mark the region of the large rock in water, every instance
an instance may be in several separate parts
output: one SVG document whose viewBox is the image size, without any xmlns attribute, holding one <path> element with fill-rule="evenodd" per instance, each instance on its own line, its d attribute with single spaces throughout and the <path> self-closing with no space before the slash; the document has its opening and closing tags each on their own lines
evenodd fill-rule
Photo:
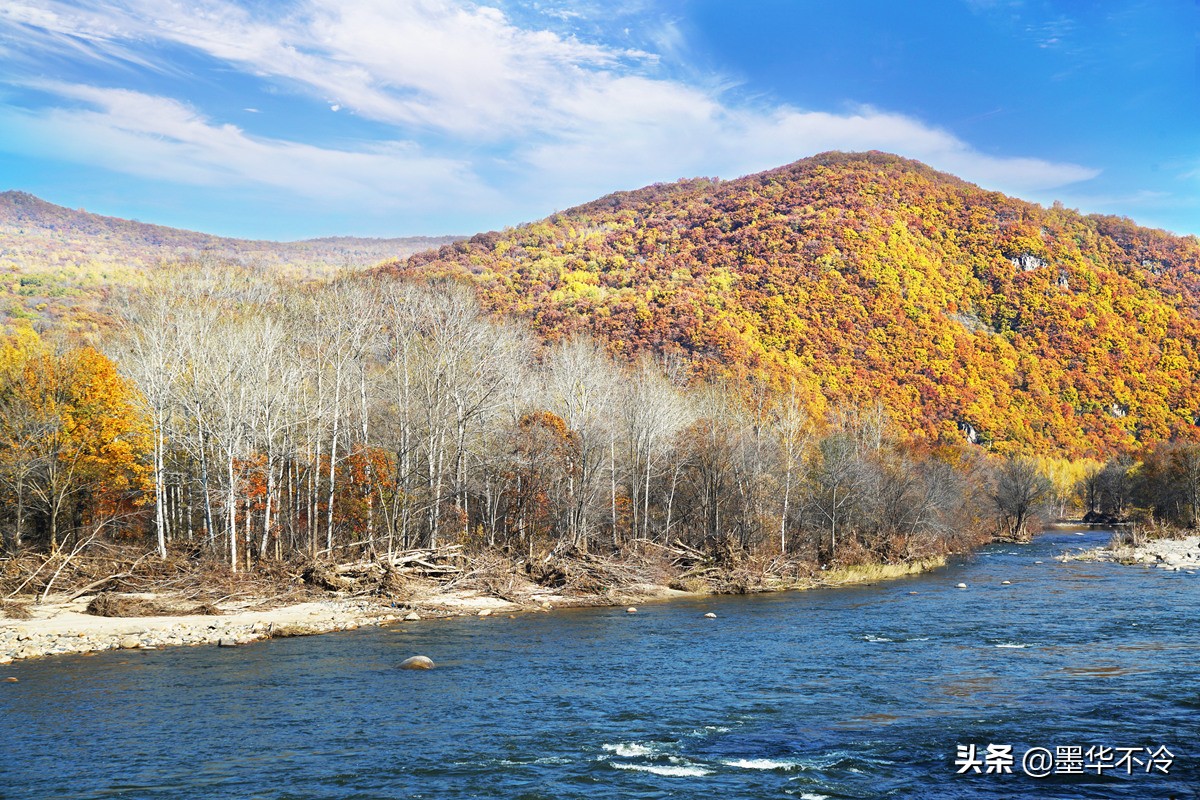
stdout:
<svg viewBox="0 0 1200 800">
<path fill-rule="evenodd" d="M 399 666 L 401 669 L 418 670 L 426 670 L 433 669 L 435 665 L 433 661 L 429 658 L 424 656 L 413 656 L 403 661 Z"/>
</svg>

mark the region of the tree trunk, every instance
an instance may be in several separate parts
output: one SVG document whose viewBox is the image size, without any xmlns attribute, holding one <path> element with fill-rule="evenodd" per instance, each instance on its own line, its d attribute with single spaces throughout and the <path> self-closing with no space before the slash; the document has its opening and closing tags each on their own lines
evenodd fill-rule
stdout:
<svg viewBox="0 0 1200 800">
<path fill-rule="evenodd" d="M 238 573 L 238 565 L 237 531 L 236 522 L 236 497 L 235 460 L 231 452 L 227 459 L 227 476 L 228 482 L 227 505 L 227 520 L 230 548 L 230 558 L 231 572 Z"/>
<path fill-rule="evenodd" d="M 333 549 L 333 535 L 337 452 L 340 414 L 341 367 L 340 362 L 335 372 L 335 383 L 330 456 L 328 475 L 327 513 L 326 534 L 326 546 L 329 551 Z"/>
<path fill-rule="evenodd" d="M 166 520 L 164 474 L 164 451 L 163 423 L 161 415 L 156 415 L 153 450 L 156 512 L 156 534 L 159 557 L 165 559 L 167 555 L 166 542 Z"/>
</svg>

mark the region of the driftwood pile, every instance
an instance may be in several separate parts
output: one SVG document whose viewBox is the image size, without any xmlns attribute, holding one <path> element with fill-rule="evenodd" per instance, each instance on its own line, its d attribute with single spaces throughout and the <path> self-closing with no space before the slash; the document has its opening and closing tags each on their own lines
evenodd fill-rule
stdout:
<svg viewBox="0 0 1200 800">
<path fill-rule="evenodd" d="M 686 591 L 725 594 L 741 594 L 758 591 L 787 575 L 796 576 L 796 563 L 780 557 L 750 556 L 734 539 L 726 538 L 712 543 L 707 551 L 700 551 L 677 538 L 667 544 L 641 539 L 634 541 L 643 547 L 656 550 L 670 562 L 671 577 L 666 583 L 672 588 Z"/>
<path fill-rule="evenodd" d="M 266 561 L 255 564 L 253 570 L 244 569 L 234 574 L 226 562 L 179 553 L 164 560 L 135 546 L 127 546 L 96 540 L 86 552 L 80 547 L 48 555 L 32 552 L 0 560 L 0 601 L 32 596 L 38 602 L 44 602 L 52 592 L 72 601 L 88 595 L 111 593 L 115 595 L 157 594 L 170 596 L 183 603 L 216 604 L 239 598 L 256 599 L 275 604 L 304 595 L 296 563 Z M 116 616 L 131 616 L 127 612 Z"/>
<path fill-rule="evenodd" d="M 97 616 L 112 617 L 147 617 L 181 615 L 203 615 L 214 616 L 223 613 L 212 603 L 204 603 L 194 606 L 181 606 L 177 604 L 163 604 L 151 599 L 108 592 L 96 596 L 86 607 L 86 613 Z"/>
<path fill-rule="evenodd" d="M 391 555 L 379 554 L 372 558 L 344 564 L 313 563 L 306 567 L 301 576 L 306 584 L 329 591 L 356 594 L 385 594 L 391 596 L 405 594 L 407 579 L 421 578 L 446 581 L 464 572 L 462 546 L 450 545 L 434 549 L 411 550 Z"/>
<path fill-rule="evenodd" d="M 644 539 L 636 539 L 627 543 L 620 551 L 600 554 L 577 551 L 554 553 L 526 563 L 524 571 L 530 580 L 542 586 L 573 595 L 601 595 L 610 591 L 639 585 L 668 583 L 681 573 L 691 569 L 705 569 L 710 559 L 704 554 L 678 541 L 668 545 Z"/>
</svg>

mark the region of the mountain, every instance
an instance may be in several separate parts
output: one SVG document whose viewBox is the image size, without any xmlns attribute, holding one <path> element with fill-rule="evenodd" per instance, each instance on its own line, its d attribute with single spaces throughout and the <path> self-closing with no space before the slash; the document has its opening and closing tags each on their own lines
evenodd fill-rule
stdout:
<svg viewBox="0 0 1200 800">
<path fill-rule="evenodd" d="M 0 192 L 0 317 L 41 319 L 59 324 L 93 326 L 103 295 L 114 285 L 140 282 L 146 269 L 165 261 L 212 259 L 242 263 L 300 275 L 323 274 L 349 267 L 364 267 L 456 241 L 459 237 L 359 238 L 331 237 L 291 242 L 280 242 L 234 239 L 100 215 L 55 205 L 23 191 Z"/>
<path fill-rule="evenodd" d="M 1200 241 L 1140 227 L 1122 217 L 1086 216 L 1058 205 L 1048 208 L 990 191 L 897 155 L 831 152 L 737 180 L 696 179 L 616 193 L 532 224 L 484 234 L 379 268 L 383 273 L 469 279 L 490 310 L 523 315 L 550 341 L 583 330 L 600 337 L 618 354 L 650 350 L 687 356 L 699 371 L 797 388 L 816 415 L 881 402 L 899 428 L 929 443 L 969 440 L 1002 451 L 1026 450 L 1075 455 L 1129 450 L 1195 427 L 1200 399 Z"/>
</svg>

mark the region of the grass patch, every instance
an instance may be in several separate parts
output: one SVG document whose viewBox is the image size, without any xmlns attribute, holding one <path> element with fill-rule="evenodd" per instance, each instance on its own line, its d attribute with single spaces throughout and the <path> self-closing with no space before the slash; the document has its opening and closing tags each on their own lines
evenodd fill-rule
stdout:
<svg viewBox="0 0 1200 800">
<path fill-rule="evenodd" d="M 87 606 L 86 613 L 97 616 L 122 618 L 129 617 L 139 617 L 166 616 L 172 614 L 171 610 L 150 600 L 126 596 L 113 593 L 103 593 L 96 596 Z"/>
<path fill-rule="evenodd" d="M 930 558 L 892 564 L 865 564 L 834 568 L 825 573 L 822 582 L 828 584 L 843 584 L 868 583 L 889 580 L 922 573 L 945 565 L 946 558 L 939 556 Z"/>
<path fill-rule="evenodd" d="M 689 592 L 695 594 L 710 594 L 712 590 L 710 585 L 707 581 L 700 577 L 694 576 L 674 579 L 667 585 L 672 589 Z"/>
<path fill-rule="evenodd" d="M 9 601 L 4 601 L 0 603 L 0 616 L 6 617 L 10 619 L 21 620 L 27 620 L 33 618 L 33 614 L 29 609 L 28 604 Z"/>
</svg>

